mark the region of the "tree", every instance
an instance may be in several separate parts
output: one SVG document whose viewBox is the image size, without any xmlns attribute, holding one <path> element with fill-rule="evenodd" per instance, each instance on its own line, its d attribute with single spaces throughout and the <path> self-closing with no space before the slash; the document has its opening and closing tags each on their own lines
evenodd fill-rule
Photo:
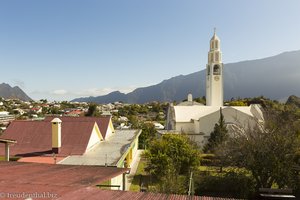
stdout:
<svg viewBox="0 0 300 200">
<path fill-rule="evenodd" d="M 155 126 L 151 123 L 142 123 L 140 127 L 137 127 L 143 130 L 142 131 L 142 132 L 140 136 L 139 137 L 139 146 L 142 148 L 147 148 L 148 145 L 150 141 L 154 138 L 157 131 L 156 132 Z"/>
<path fill-rule="evenodd" d="M 183 184 L 189 175 L 190 171 L 198 167 L 200 163 L 199 162 L 200 154 L 198 149 L 187 137 L 182 135 L 167 134 L 158 139 L 154 139 L 150 142 L 148 147 L 145 152 L 145 157 L 147 160 L 147 165 L 145 169 L 156 180 L 157 180 L 160 186 L 160 192 L 173 193 L 184 193 L 186 190 L 186 184 Z M 176 182 L 177 186 L 172 187 Z"/>
<path fill-rule="evenodd" d="M 100 115 L 99 111 L 98 113 L 97 104 L 91 103 L 89 106 L 87 113 L 86 112 L 85 116 L 99 116 Z"/>
<path fill-rule="evenodd" d="M 225 122 L 224 117 L 222 113 L 222 109 L 220 107 L 220 115 L 219 122 L 215 124 L 214 130 L 213 131 L 210 135 L 210 138 L 208 139 L 208 143 L 204 146 L 203 151 L 206 152 L 214 153 L 215 151 L 219 146 L 220 145 L 225 142 L 228 137 L 228 131 L 225 125 Z"/>
<path fill-rule="evenodd" d="M 260 126 L 245 131 L 245 133 L 233 138 L 229 139 L 224 147 L 221 151 L 224 157 L 228 160 L 230 165 L 234 165 L 239 167 L 243 167 L 250 171 L 256 182 L 256 187 L 259 188 L 263 187 L 266 188 L 271 188 L 275 183 L 279 188 L 290 187 L 294 187 L 294 176 L 295 156 L 300 144 L 299 139 L 299 126 L 296 122 L 298 121 L 290 111 L 282 111 L 282 112 L 271 110 L 272 111 L 265 114 L 266 121 L 264 127 Z"/>
</svg>

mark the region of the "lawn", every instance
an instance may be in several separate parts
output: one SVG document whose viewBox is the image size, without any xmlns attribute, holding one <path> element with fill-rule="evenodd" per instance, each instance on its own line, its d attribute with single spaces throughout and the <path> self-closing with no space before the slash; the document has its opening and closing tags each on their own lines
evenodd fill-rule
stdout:
<svg viewBox="0 0 300 200">
<path fill-rule="evenodd" d="M 144 170 L 146 162 L 145 161 L 142 157 L 141 159 L 138 166 L 137 171 L 134 177 L 133 178 L 131 185 L 129 190 L 132 191 L 140 191 L 140 182 L 142 178 L 147 176 L 145 171 Z"/>
</svg>

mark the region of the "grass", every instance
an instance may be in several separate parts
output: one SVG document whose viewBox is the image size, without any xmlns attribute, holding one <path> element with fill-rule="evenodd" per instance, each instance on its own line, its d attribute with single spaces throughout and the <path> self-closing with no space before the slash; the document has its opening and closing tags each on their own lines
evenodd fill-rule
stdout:
<svg viewBox="0 0 300 200">
<path fill-rule="evenodd" d="M 144 159 L 142 157 L 141 159 L 138 166 L 135 176 L 134 176 L 129 190 L 132 191 L 136 191 L 136 192 L 140 191 L 140 180 L 142 176 L 146 176 L 145 167 L 146 163 Z"/>
</svg>

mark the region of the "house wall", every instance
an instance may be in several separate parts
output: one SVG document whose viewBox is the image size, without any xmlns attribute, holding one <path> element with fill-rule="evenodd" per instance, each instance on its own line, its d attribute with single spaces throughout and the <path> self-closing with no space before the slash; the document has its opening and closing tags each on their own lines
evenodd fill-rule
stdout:
<svg viewBox="0 0 300 200">
<path fill-rule="evenodd" d="M 133 160 L 137 153 L 138 147 L 138 136 L 132 143 L 130 147 L 130 149 L 127 155 L 126 156 L 127 167 L 131 167 L 132 163 Z"/>
<path fill-rule="evenodd" d="M 97 126 L 94 126 L 94 127 L 89 140 L 86 151 L 87 151 L 91 148 L 96 144 L 101 141 L 102 137 L 99 130 L 95 127 Z M 101 139 L 100 137 L 101 135 Z"/>
<path fill-rule="evenodd" d="M 110 120 L 109 124 L 106 134 L 106 136 L 104 137 L 108 138 L 109 137 L 115 132 L 114 129 L 113 125 L 111 120 Z"/>
<path fill-rule="evenodd" d="M 138 148 L 138 146 L 139 138 L 138 138 L 134 141 L 133 146 L 133 156 L 134 158 L 137 152 Z"/>
<path fill-rule="evenodd" d="M 111 179 L 110 183 L 112 184 L 110 185 L 120 185 L 119 189 L 118 187 L 111 187 L 111 190 L 122 190 L 123 186 L 123 174 L 120 175 L 115 177 Z"/>
</svg>

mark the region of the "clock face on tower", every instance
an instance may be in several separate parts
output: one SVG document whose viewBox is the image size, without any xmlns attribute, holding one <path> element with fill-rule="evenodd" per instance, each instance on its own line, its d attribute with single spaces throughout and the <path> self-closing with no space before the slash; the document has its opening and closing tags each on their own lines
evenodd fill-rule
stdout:
<svg viewBox="0 0 300 200">
<path fill-rule="evenodd" d="M 216 81 L 220 80 L 219 79 L 219 76 L 215 76 L 214 79 Z"/>
</svg>

